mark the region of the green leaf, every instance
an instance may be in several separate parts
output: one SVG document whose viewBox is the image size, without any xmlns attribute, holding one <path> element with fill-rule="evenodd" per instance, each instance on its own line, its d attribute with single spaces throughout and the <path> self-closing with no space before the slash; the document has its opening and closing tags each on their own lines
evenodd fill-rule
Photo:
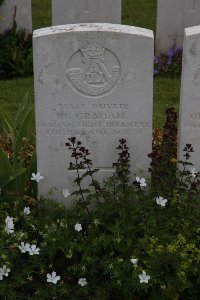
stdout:
<svg viewBox="0 0 200 300">
<path fill-rule="evenodd" d="M 5 173 L 11 173 L 12 171 L 12 167 L 9 159 L 7 154 L 4 150 L 0 149 L 0 177 L 3 177 Z"/>
<path fill-rule="evenodd" d="M 16 131 L 14 125 L 14 123 L 10 116 L 4 111 L 2 110 L 4 109 L 1 109 L 0 114 L 1 125 L 0 127 L 1 131 L 0 133 L 5 132 L 7 136 L 9 136 L 10 137 L 12 142 L 14 143 L 15 141 L 16 135 Z"/>
<path fill-rule="evenodd" d="M 29 108 L 30 106 L 30 91 L 28 91 L 23 98 L 19 106 L 19 108 L 17 112 L 15 117 L 15 121 L 14 121 L 16 125 L 24 118 L 24 116 Z"/>
<path fill-rule="evenodd" d="M 1 189 L 11 182 L 12 181 L 16 179 L 16 178 L 20 176 L 24 173 L 26 172 L 26 168 L 20 168 L 22 169 L 12 171 L 7 173 L 0 177 L 0 189 Z"/>
<path fill-rule="evenodd" d="M 33 105 L 26 113 L 24 119 L 23 119 L 17 134 L 16 141 L 14 145 L 13 162 L 13 168 L 16 169 L 19 167 L 22 162 L 21 153 L 21 146 L 23 139 L 23 138 L 27 138 L 28 141 L 29 137 L 31 120 L 31 114 L 33 110 Z"/>
</svg>

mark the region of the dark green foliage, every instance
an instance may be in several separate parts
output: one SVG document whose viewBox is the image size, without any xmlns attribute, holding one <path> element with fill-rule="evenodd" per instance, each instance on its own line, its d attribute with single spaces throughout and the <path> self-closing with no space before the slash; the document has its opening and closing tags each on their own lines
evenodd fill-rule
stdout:
<svg viewBox="0 0 200 300">
<path fill-rule="evenodd" d="M 18 30 L 16 22 L 14 20 L 12 28 L 8 29 L 3 33 L 0 33 L 0 80 L 4 79 L 3 80 L 11 78 L 30 76 L 33 74 L 33 69 L 32 46 L 32 34 L 30 34 L 25 30 L 22 29 Z"/>
<path fill-rule="evenodd" d="M 17 194 L 24 194 L 25 190 L 29 193 L 32 191 L 34 195 L 36 191 L 36 187 L 32 186 L 32 189 L 30 189 L 30 185 L 29 181 L 30 175 L 35 169 L 36 161 L 34 151 L 34 147 L 32 144 L 33 135 L 31 133 L 31 127 L 33 110 L 33 106 L 30 101 L 29 93 L 27 93 L 22 100 L 20 104 L 19 108 L 16 113 L 14 120 L 2 109 L 0 112 L 0 189 L 4 188 Z"/>
<path fill-rule="evenodd" d="M 199 208 L 200 192 L 200 173 L 189 169 L 193 166 L 188 162 L 193 151 L 191 144 L 186 145 L 184 152 L 185 161 L 179 163 L 179 169 L 175 166 L 176 140 L 176 123 L 177 119 L 174 111 L 171 107 L 167 112 L 167 117 L 161 141 L 155 141 L 158 145 L 154 147 L 154 154 L 151 166 L 152 182 L 147 181 L 147 186 L 137 178 L 134 182 L 130 182 L 131 175 L 129 169 L 130 158 L 128 146 L 125 139 L 121 139 L 118 147 L 119 153 L 117 161 L 114 165 L 116 173 L 101 186 L 95 178 L 97 170 L 93 169 L 89 151 L 73 136 L 66 144 L 70 151 L 72 160 L 68 169 L 75 171 L 77 175 L 74 181 L 77 185 L 77 191 L 73 192 L 74 205 L 68 210 L 61 204 L 42 199 L 38 200 L 24 194 L 19 197 L 12 195 L 8 189 L 3 188 L 0 195 L 0 269 L 5 265 L 11 269 L 10 273 L 0 281 L 0 300 L 36 299 L 47 300 L 53 299 L 68 300 L 153 300 L 161 299 L 166 300 L 194 300 L 200 298 L 200 228 L 199 224 L 200 212 Z M 21 242 L 33 244 L 40 248 L 40 254 L 31 256 L 27 253 L 22 253 L 18 247 Z M 14 233 L 7 234 L 5 230 L 5 220 L 7 216 L 14 217 Z M 54 271 L 62 278 L 55 284 L 47 282 L 47 274 Z M 150 277 L 147 283 L 141 283 L 139 276 L 144 270 Z M 79 278 L 86 278 L 87 284 L 83 288 L 78 284 Z M 31 210 L 31 215 L 25 215 L 22 210 L 29 205 Z M 158 202 L 158 197 L 167 200 L 162 206 Z M 81 228 L 79 232 L 75 229 L 77 222 Z M 139 260 L 135 264 L 131 262 L 132 258 Z"/>
</svg>

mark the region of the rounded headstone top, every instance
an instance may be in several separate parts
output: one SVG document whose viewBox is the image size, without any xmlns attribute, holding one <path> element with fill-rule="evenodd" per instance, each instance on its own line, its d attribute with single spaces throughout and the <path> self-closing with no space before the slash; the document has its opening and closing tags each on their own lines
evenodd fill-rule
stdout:
<svg viewBox="0 0 200 300">
<path fill-rule="evenodd" d="M 92 31 L 120 33 L 130 34 L 135 35 L 142 36 L 150 38 L 153 38 L 153 31 L 151 30 L 146 29 L 138 27 L 131 26 L 106 23 L 82 23 L 78 24 L 75 24 L 61 25 L 44 28 L 39 29 L 34 31 L 33 34 L 33 38 L 41 37 L 42 36 L 51 35 L 70 32 L 81 32 Z"/>
</svg>

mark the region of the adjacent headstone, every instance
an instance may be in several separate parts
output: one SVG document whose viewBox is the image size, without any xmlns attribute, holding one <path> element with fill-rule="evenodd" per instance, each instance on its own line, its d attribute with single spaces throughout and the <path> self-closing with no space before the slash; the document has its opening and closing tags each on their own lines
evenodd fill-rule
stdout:
<svg viewBox="0 0 200 300">
<path fill-rule="evenodd" d="M 52 24 L 55 25 L 71 24 L 80 23 L 108 23 L 121 24 L 121 0 L 52 0 Z"/>
<path fill-rule="evenodd" d="M 31 0 L 4 0 L 3 4 L 0 7 L 0 32 L 2 32 L 7 29 L 11 28 L 13 23 L 13 18 L 15 18 L 18 28 L 20 28 L 27 29 L 30 33 L 32 30 L 32 15 L 31 4 Z"/>
<path fill-rule="evenodd" d="M 198 171 L 200 171 L 200 26 L 194 26 L 196 27 L 187 28 L 185 31 L 185 35 L 183 51 L 183 68 L 182 73 L 181 92 L 180 113 L 179 136 L 179 151 L 178 155 L 179 159 L 184 159 L 183 154 L 183 150 L 186 144 L 192 144 L 194 149 L 194 153 L 192 153 L 191 162 L 194 164 Z"/>
<path fill-rule="evenodd" d="M 157 22 L 156 45 L 156 52 L 158 53 L 161 51 L 167 51 L 171 47 L 175 45 L 177 47 L 182 47 L 183 43 L 184 31 L 185 28 L 197 25 L 200 25 L 200 0 L 158 0 L 157 5 Z"/>
<path fill-rule="evenodd" d="M 153 33 L 149 30 L 127 26 L 107 24 L 77 24 L 73 25 L 58 26 L 36 30 L 33 36 L 35 96 L 36 111 L 37 161 L 38 170 L 45 178 L 39 182 L 39 194 L 46 195 L 52 188 L 56 187 L 58 193 L 64 188 L 74 189 L 72 183 L 77 175 L 72 171 L 68 171 L 71 152 L 65 147 L 68 137 L 76 136 L 91 152 L 95 168 L 100 168 L 98 178 L 113 175 L 112 163 L 117 159 L 117 148 L 120 138 L 126 138 L 130 149 L 132 164 L 131 170 L 139 175 L 141 170 L 147 173 L 149 162 L 147 154 L 151 152 L 152 136 L 152 121 L 153 51 Z M 52 193 L 52 198 L 59 198 L 58 194 Z"/>
</svg>

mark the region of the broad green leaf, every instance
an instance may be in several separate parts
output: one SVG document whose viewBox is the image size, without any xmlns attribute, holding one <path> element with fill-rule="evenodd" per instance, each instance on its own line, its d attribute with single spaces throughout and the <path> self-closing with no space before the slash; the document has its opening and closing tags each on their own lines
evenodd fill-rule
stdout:
<svg viewBox="0 0 200 300">
<path fill-rule="evenodd" d="M 6 152 L 2 149 L 0 149 L 0 177 L 4 176 L 5 173 L 11 173 L 12 171 L 12 167 L 10 161 Z"/>
<path fill-rule="evenodd" d="M 22 120 L 27 111 L 28 109 L 29 111 L 30 105 L 30 91 L 28 91 L 23 98 L 19 106 L 19 108 L 16 114 L 15 119 L 15 124 L 18 125 Z"/>
<path fill-rule="evenodd" d="M 24 168 L 20 168 L 22 169 L 12 171 L 3 175 L 4 176 L 0 176 L 0 189 L 1 189 L 7 185 L 11 182 L 15 180 L 24 173 L 25 173 L 26 169 Z"/>
<path fill-rule="evenodd" d="M 33 110 L 33 105 L 26 113 L 26 114 L 21 124 L 17 134 L 16 141 L 14 145 L 13 163 L 13 168 L 16 169 L 19 167 L 19 163 L 23 162 L 22 161 L 21 154 L 21 145 L 23 138 L 27 138 L 27 141 L 29 138 L 31 118 L 31 114 Z"/>
<path fill-rule="evenodd" d="M 16 134 L 16 132 L 13 121 L 9 115 L 4 111 L 1 108 L 0 115 L 1 125 L 2 131 L 4 131 L 7 135 L 8 136 L 10 137 L 13 143 L 15 142 Z M 1 131 L 0 133 L 2 133 Z"/>
</svg>

